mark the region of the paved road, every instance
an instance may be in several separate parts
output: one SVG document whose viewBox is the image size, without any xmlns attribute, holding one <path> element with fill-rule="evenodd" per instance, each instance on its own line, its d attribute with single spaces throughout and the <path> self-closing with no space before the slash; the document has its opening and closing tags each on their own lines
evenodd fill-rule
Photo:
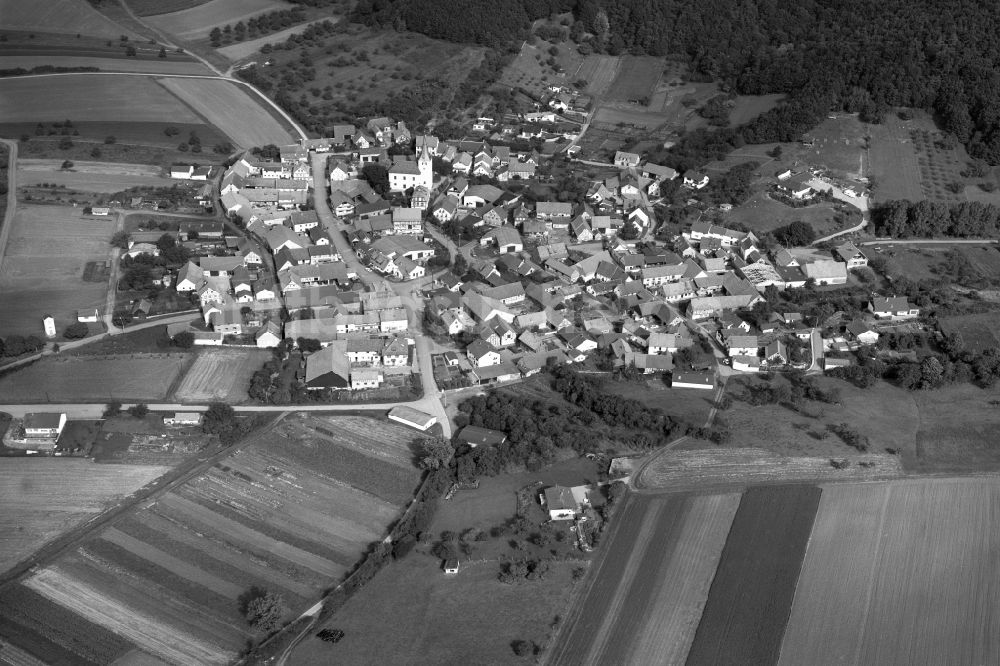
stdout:
<svg viewBox="0 0 1000 666">
<path fill-rule="evenodd" d="M 810 245 L 815 245 L 826 242 L 835 238 L 860 231 L 869 225 L 870 214 L 866 211 L 862 213 L 862 221 L 857 225 L 828 235 L 815 240 Z"/>
<path fill-rule="evenodd" d="M 18 148 L 18 143 L 14 140 L 0 139 L 1 142 L 7 145 L 9 152 L 8 184 L 7 203 L 4 216 L 0 230 L 0 270 L 2 270 L 5 250 L 16 209 L 16 163 Z"/>
<path fill-rule="evenodd" d="M 818 328 L 813 328 L 811 333 L 810 340 L 812 359 L 810 366 L 807 370 L 808 373 L 821 372 L 820 361 L 823 357 L 823 342 L 821 333 Z"/>
<path fill-rule="evenodd" d="M 307 139 L 308 135 L 298 123 L 283 109 L 254 86 L 240 79 L 218 75 L 199 75 L 128 72 L 102 71 L 100 72 L 32 74 L 26 75 L 17 78 L 29 78 L 67 76 L 96 76 L 100 75 L 121 76 L 136 76 L 160 78 L 186 78 L 219 80 L 231 82 L 242 86 L 251 91 L 267 105 L 282 117 L 295 131 L 301 139 Z"/>
</svg>

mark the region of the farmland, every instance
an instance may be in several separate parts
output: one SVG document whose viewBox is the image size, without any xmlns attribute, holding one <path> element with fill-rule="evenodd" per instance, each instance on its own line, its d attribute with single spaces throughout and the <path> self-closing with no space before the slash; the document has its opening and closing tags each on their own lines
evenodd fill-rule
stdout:
<svg viewBox="0 0 1000 666">
<path fill-rule="evenodd" d="M 285 145 L 293 140 L 287 129 L 258 102 L 251 99 L 241 86 L 225 81 L 202 79 L 183 79 L 171 78 L 162 80 L 163 86 L 209 120 L 214 125 L 223 129 L 236 144 L 246 148 L 268 144 Z"/>
<path fill-rule="evenodd" d="M 570 613 L 551 657 L 552 664 L 647 663 L 682 664 L 693 639 L 726 536 L 740 500 L 738 494 L 695 497 L 676 495 L 665 498 L 631 497 L 614 518 L 614 532 L 590 575 L 589 587 Z"/>
<path fill-rule="evenodd" d="M 207 36 L 214 27 L 238 22 L 268 11 L 290 8 L 294 5 L 276 0 L 211 0 L 182 10 L 169 13 L 158 13 L 147 21 L 156 28 L 185 40 L 193 40 Z"/>
<path fill-rule="evenodd" d="M 103 16 L 85 0 L 47 0 L 43 2 L 26 2 L 22 0 L 0 0 L 0 16 L 3 16 L 3 29 L 11 31 L 42 31 L 58 33 L 80 34 L 117 39 L 121 34 L 135 35 Z"/>
<path fill-rule="evenodd" d="M 204 4 L 210 0 L 126 0 L 126 3 L 133 12 L 139 16 L 150 16 L 160 14 L 166 14 L 189 9 Z"/>
<path fill-rule="evenodd" d="M 247 391 L 252 374 L 261 367 L 270 354 L 266 351 L 227 349 L 225 350 L 211 350 L 200 353 L 182 380 L 174 395 L 175 400 L 184 403 L 201 403 L 215 401 L 222 401 L 233 404 L 248 400 Z"/>
<path fill-rule="evenodd" d="M 1000 486 L 994 478 L 916 480 L 864 486 L 835 486 L 824 490 L 785 635 L 779 664 L 829 663 L 988 663 L 1000 650 L 1000 637 L 992 630 L 1000 603 L 996 552 L 1000 544 L 993 513 L 1000 496 Z"/>
<path fill-rule="evenodd" d="M 5 314 L 0 320 L 0 335 L 21 334 L 43 334 L 41 319 L 47 313 L 55 318 L 58 332 L 74 321 L 77 309 L 104 308 L 107 290 L 107 283 L 89 283 L 82 280 L 87 261 L 105 261 L 110 255 L 109 241 L 114 225 L 111 218 L 94 218 L 83 216 L 80 208 L 19 205 L 14 218 L 0 275 L 0 306 Z"/>
<path fill-rule="evenodd" d="M 120 192 L 128 187 L 138 186 L 169 187 L 177 182 L 163 175 L 160 169 L 147 166 L 96 162 L 74 162 L 72 169 L 62 169 L 62 160 L 19 159 L 17 182 L 20 187 L 30 187 L 45 183 L 61 185 L 76 191 L 108 193 Z"/>
<path fill-rule="evenodd" d="M 928 123 L 933 129 L 933 123 L 928 120 L 923 123 L 916 120 L 904 121 L 891 114 L 883 124 L 866 126 L 872 138 L 871 149 L 867 152 L 871 160 L 868 175 L 874 179 L 875 185 L 873 192 L 878 200 L 906 199 L 915 201 L 926 198 L 940 198 L 932 180 L 941 178 L 938 167 L 928 164 L 928 159 L 935 161 L 939 157 L 932 141 L 928 141 L 926 148 L 931 154 L 918 157 L 916 139 L 923 141 L 925 132 L 917 128 Z M 941 195 L 945 193 L 943 181 L 939 186 Z"/>
<path fill-rule="evenodd" d="M 11 403 L 30 402 L 61 402 L 158 401 L 168 396 L 174 383 L 190 362 L 190 354 L 139 354 L 115 357 L 86 356 L 48 357 L 0 378 L 0 400 Z"/>
<path fill-rule="evenodd" d="M 688 665 L 713 664 L 774 663 L 780 650 L 781 641 L 792 603 L 798 577 L 821 494 L 817 487 L 752 488 L 744 493 L 733 521 L 687 661 Z"/>
<path fill-rule="evenodd" d="M 117 634 L 144 651 L 172 663 L 222 664 L 231 662 L 252 635 L 239 611 L 239 600 L 253 585 L 281 594 L 290 610 L 285 620 L 306 607 L 344 576 L 371 543 L 381 540 L 409 497 L 393 502 L 357 486 L 350 474 L 369 473 L 377 480 L 379 468 L 390 468 L 387 479 L 402 474 L 409 478 L 411 494 L 419 475 L 402 451 L 407 429 L 359 417 L 314 419 L 296 414 L 289 423 L 300 428 L 318 427 L 336 430 L 346 452 L 354 432 L 389 444 L 387 457 L 380 457 L 362 440 L 353 451 L 370 462 L 360 471 L 355 461 L 339 457 L 326 440 L 290 433 L 281 422 L 205 472 L 119 520 L 52 565 L 34 573 L 24 585 L 59 607 Z M 83 649 L 98 649 L 86 640 Z"/>
<path fill-rule="evenodd" d="M 122 58 L 84 53 L 77 56 L 75 52 L 63 49 L 53 49 L 56 53 L 49 55 L 35 53 L 22 55 L 6 55 L 5 51 L 0 51 L 0 69 L 12 69 L 21 68 L 29 70 L 46 65 L 65 67 L 95 67 L 103 71 L 173 74 L 212 75 L 211 71 L 198 61 L 177 58 L 169 59 L 159 59 L 154 51 L 151 57 L 143 58 Z"/>
<path fill-rule="evenodd" d="M 412 552 L 406 559 L 392 563 L 363 588 L 324 626 L 342 630 L 346 635 L 335 647 L 309 635 L 290 656 L 289 663 L 326 666 L 333 659 L 346 664 L 376 663 L 395 664 L 506 664 L 516 660 L 510 647 L 513 640 L 526 640 L 540 645 L 545 643 L 548 631 L 567 604 L 573 589 L 571 574 L 574 562 L 554 562 L 543 580 L 520 585 L 505 585 L 497 581 L 497 562 L 463 563 L 459 575 L 443 576 L 438 559 Z"/>
<path fill-rule="evenodd" d="M 163 474 L 168 468 L 155 466 L 111 466 L 97 465 L 81 459 L 25 458 L 5 458 L 0 469 L 0 499 L 4 507 L 0 522 L 0 568 L 5 570 L 61 533 L 78 524 Z"/>
<path fill-rule="evenodd" d="M 772 199 L 765 192 L 758 192 L 747 201 L 726 214 L 726 219 L 744 224 L 755 232 L 768 232 L 797 220 L 808 223 L 819 236 L 835 231 L 844 226 L 835 219 L 837 215 L 843 215 L 844 205 L 825 202 L 819 203 L 802 208 L 792 208 Z"/>
<path fill-rule="evenodd" d="M 996 445 L 996 436 L 1000 423 L 996 405 L 1000 395 L 997 388 L 983 389 L 970 385 L 954 385 L 936 391 L 932 394 L 916 393 L 915 399 L 919 416 L 919 429 L 916 436 L 915 453 L 912 459 L 903 459 L 907 468 L 917 471 L 976 472 L 1000 470 L 1000 453 Z"/>
<path fill-rule="evenodd" d="M 649 97 L 664 71 L 665 64 L 662 58 L 643 56 L 624 56 L 623 60 L 618 69 L 617 75 L 611 84 L 605 96 L 608 101 L 628 102 L 632 100 L 641 100 Z"/>
</svg>

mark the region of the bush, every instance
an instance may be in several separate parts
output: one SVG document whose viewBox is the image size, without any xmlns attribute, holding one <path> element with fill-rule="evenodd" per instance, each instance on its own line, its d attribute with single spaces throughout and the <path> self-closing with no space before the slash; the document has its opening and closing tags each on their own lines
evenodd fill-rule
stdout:
<svg viewBox="0 0 1000 666">
<path fill-rule="evenodd" d="M 149 407 L 145 404 L 141 403 L 132 406 L 127 410 L 130 415 L 135 418 L 140 419 L 144 418 L 149 412 Z"/>
<path fill-rule="evenodd" d="M 67 327 L 64 332 L 64 337 L 68 339 L 78 339 L 86 337 L 89 332 L 88 326 L 84 323 L 80 322 L 76 322 Z"/>
<path fill-rule="evenodd" d="M 243 613 L 248 623 L 253 630 L 260 633 L 268 633 L 278 628 L 283 616 L 287 611 L 283 598 L 280 594 L 258 588 L 252 588 L 243 598 Z"/>
</svg>

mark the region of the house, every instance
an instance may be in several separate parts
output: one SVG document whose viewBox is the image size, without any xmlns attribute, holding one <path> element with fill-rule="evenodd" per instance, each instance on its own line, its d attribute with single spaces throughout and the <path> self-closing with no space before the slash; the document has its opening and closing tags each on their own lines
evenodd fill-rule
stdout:
<svg viewBox="0 0 1000 666">
<path fill-rule="evenodd" d="M 485 367 L 500 364 L 501 360 L 500 354 L 494 346 L 481 339 L 476 339 L 468 347 L 466 351 L 469 360 L 473 367 Z"/>
<path fill-rule="evenodd" d="M 676 335 L 672 333 L 667 333 L 655 332 L 649 334 L 647 350 L 649 354 L 654 355 L 674 353 L 678 350 Z"/>
<path fill-rule="evenodd" d="M 564 224 L 567 223 L 572 214 L 572 204 L 568 202 L 557 202 L 541 201 L 536 203 L 536 217 L 547 221 L 562 220 Z"/>
<path fill-rule="evenodd" d="M 443 570 L 446 575 L 454 575 L 459 573 L 460 563 L 458 559 L 448 559 L 444 561 Z"/>
<path fill-rule="evenodd" d="M 807 279 L 813 279 L 817 285 L 833 285 L 846 284 L 847 280 L 847 265 L 838 261 L 832 260 L 819 260 L 814 262 L 808 263 L 801 267 Z"/>
<path fill-rule="evenodd" d="M 164 415 L 162 419 L 163 425 L 181 425 L 196 426 L 201 424 L 202 414 L 198 412 L 176 412 L 170 415 Z"/>
<path fill-rule="evenodd" d="M 194 171 L 194 165 L 172 165 L 170 168 L 170 178 L 177 179 L 190 179 Z"/>
<path fill-rule="evenodd" d="M 85 310 L 79 310 L 77 313 L 77 321 L 81 323 L 95 323 L 99 321 L 99 312 L 97 308 Z"/>
<path fill-rule="evenodd" d="M 621 168 L 637 167 L 641 158 L 639 154 L 621 151 L 616 151 L 614 158 L 614 164 Z"/>
<path fill-rule="evenodd" d="M 26 438 L 38 438 L 57 439 L 65 427 L 67 419 L 65 413 L 47 413 L 37 412 L 35 413 L 26 413 L 23 420 L 23 425 Z"/>
<path fill-rule="evenodd" d="M 376 368 L 355 368 L 350 370 L 350 385 L 352 390 L 357 390 L 377 388 L 381 385 L 384 380 L 384 376 L 382 372 Z"/>
<path fill-rule="evenodd" d="M 740 355 L 736 355 L 731 358 L 731 362 L 733 370 L 741 372 L 760 372 L 761 368 L 761 360 L 758 356 Z"/>
<path fill-rule="evenodd" d="M 875 297 L 871 299 L 868 310 L 872 312 L 874 316 L 880 319 L 888 319 L 896 321 L 917 318 L 920 314 L 920 309 L 912 306 L 908 301 L 906 297 L 897 297 Z"/>
<path fill-rule="evenodd" d="M 846 242 L 834 248 L 833 253 L 834 258 L 846 264 L 848 270 L 868 266 L 868 257 L 851 242 Z"/>
<path fill-rule="evenodd" d="M 784 365 L 788 363 L 788 354 L 786 344 L 780 339 L 776 339 L 765 346 L 764 357 L 769 365 Z"/>
<path fill-rule="evenodd" d="M 203 269 L 198 265 L 190 261 L 179 270 L 175 286 L 176 292 L 191 292 L 196 290 L 200 285 L 204 279 L 205 275 Z"/>
<path fill-rule="evenodd" d="M 494 243 L 500 253 L 516 253 L 521 252 L 524 248 L 523 241 L 520 235 L 516 229 L 510 226 L 502 226 L 489 230 L 480 240 L 480 244 L 484 247 Z"/>
<path fill-rule="evenodd" d="M 714 375 L 710 372 L 703 372 L 689 371 L 691 372 L 673 373 L 671 383 L 671 388 L 687 388 L 707 390 L 714 390 L 715 386 L 714 381 Z"/>
<path fill-rule="evenodd" d="M 682 181 L 684 186 L 695 189 L 703 189 L 709 182 L 709 177 L 702 173 L 695 171 L 686 171 Z"/>
<path fill-rule="evenodd" d="M 808 198 L 812 194 L 812 189 L 809 184 L 812 179 L 812 175 L 808 172 L 804 172 L 779 181 L 777 188 L 795 199 L 800 200 Z"/>
<path fill-rule="evenodd" d="M 259 348 L 275 348 L 281 341 L 280 330 L 279 325 L 272 321 L 269 321 L 254 334 L 256 345 Z"/>
<path fill-rule="evenodd" d="M 849 338 L 854 340 L 861 344 L 867 345 L 876 344 L 879 338 L 879 333 L 872 327 L 860 320 L 854 320 L 847 325 L 846 328 Z"/>
<path fill-rule="evenodd" d="M 576 517 L 579 507 L 573 493 L 571 488 L 560 486 L 552 486 L 544 490 L 540 497 L 541 502 L 545 507 L 549 514 L 550 520 L 572 520 Z"/>
<path fill-rule="evenodd" d="M 506 434 L 500 431 L 474 426 L 465 426 L 456 436 L 457 442 L 466 444 L 473 448 L 480 446 L 493 446 L 503 444 L 507 439 Z"/>
</svg>

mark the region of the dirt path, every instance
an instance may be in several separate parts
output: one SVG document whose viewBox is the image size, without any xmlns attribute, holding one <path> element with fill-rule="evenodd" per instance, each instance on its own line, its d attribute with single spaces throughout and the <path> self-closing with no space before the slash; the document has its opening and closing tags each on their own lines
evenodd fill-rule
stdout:
<svg viewBox="0 0 1000 666">
<path fill-rule="evenodd" d="M 14 140 L 0 139 L 1 142 L 8 146 L 9 154 L 8 182 L 7 203 L 4 216 L 0 230 L 0 271 L 2 269 L 5 251 L 16 208 L 16 164 L 18 148 L 18 143 Z"/>
</svg>

